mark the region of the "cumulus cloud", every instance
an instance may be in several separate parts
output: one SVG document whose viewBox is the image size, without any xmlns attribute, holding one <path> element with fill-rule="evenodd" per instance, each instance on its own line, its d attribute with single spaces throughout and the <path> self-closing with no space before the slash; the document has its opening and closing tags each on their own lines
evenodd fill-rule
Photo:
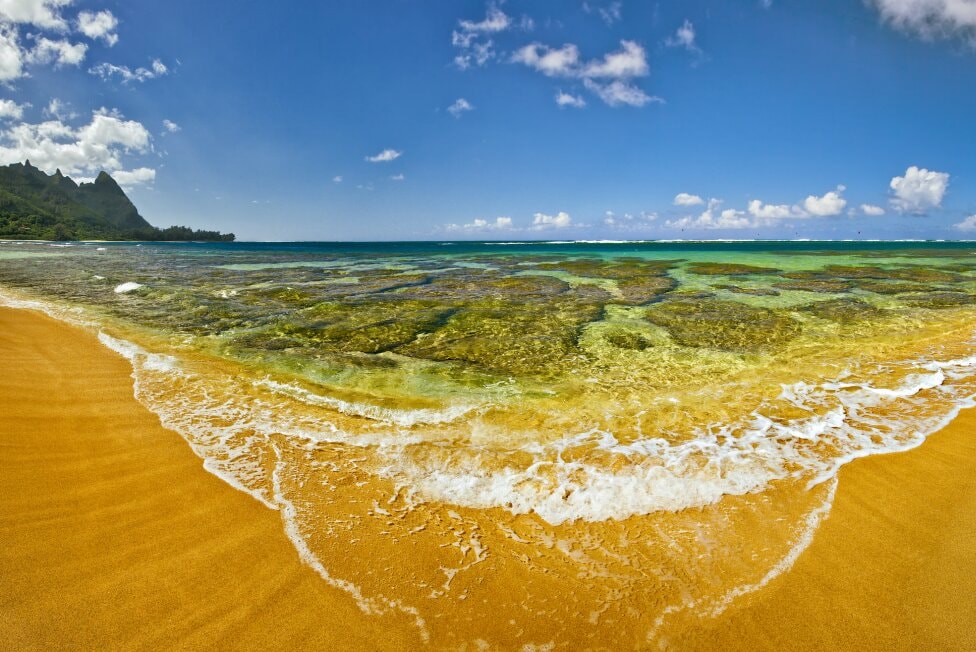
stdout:
<svg viewBox="0 0 976 652">
<path fill-rule="evenodd" d="M 579 75 L 585 78 L 609 78 L 618 79 L 645 76 L 649 73 L 649 69 L 644 48 L 634 41 L 622 40 L 620 50 L 605 54 L 602 59 L 589 62 L 583 68 Z"/>
<path fill-rule="evenodd" d="M 16 30 L 0 25 L 0 82 L 8 82 L 23 76 L 24 53 L 20 46 Z"/>
<path fill-rule="evenodd" d="M 963 231 L 976 231 L 976 214 L 969 216 L 960 222 L 953 225 L 956 229 Z"/>
<path fill-rule="evenodd" d="M 448 107 L 447 111 L 456 118 L 458 118 L 465 112 L 472 111 L 475 107 L 464 98 L 458 98 L 455 102 Z"/>
<path fill-rule="evenodd" d="M 72 0 L 0 0 L 0 18 L 6 22 L 29 24 L 39 28 L 57 31 L 66 31 L 68 26 L 67 22 L 60 14 L 61 8 L 71 4 Z"/>
<path fill-rule="evenodd" d="M 399 174 L 392 175 L 389 179 L 396 181 L 404 181 L 406 176 L 402 173 L 397 173 Z"/>
<path fill-rule="evenodd" d="M 111 11 L 105 10 L 96 12 L 88 11 L 83 11 L 78 14 L 77 25 L 79 31 L 86 36 L 94 40 L 101 39 L 110 47 L 115 45 L 118 41 L 118 37 L 115 31 L 118 25 L 118 21 Z"/>
<path fill-rule="evenodd" d="M 691 206 L 704 204 L 704 200 L 700 196 L 682 192 L 676 195 L 672 203 L 677 206 Z"/>
<path fill-rule="evenodd" d="M 7 99 L 0 99 L 0 119 L 13 119 L 18 120 L 22 118 L 24 110 L 27 105 L 17 104 L 15 101 Z"/>
<path fill-rule="evenodd" d="M 890 182 L 890 187 L 892 191 L 891 205 L 897 212 L 906 213 L 923 214 L 933 208 L 939 208 L 948 186 L 949 178 L 949 173 L 933 171 L 915 166 L 910 166 L 904 175 L 893 177 Z"/>
<path fill-rule="evenodd" d="M 772 221 L 794 217 L 803 217 L 806 215 L 796 206 L 791 206 L 783 204 L 767 204 L 759 200 L 753 200 L 748 203 L 747 212 L 759 221 Z"/>
<path fill-rule="evenodd" d="M 139 67 L 133 70 L 126 66 L 104 63 L 99 64 L 88 70 L 90 74 L 96 75 L 106 81 L 116 76 L 125 84 L 133 81 L 142 82 L 168 74 L 169 70 L 167 66 L 159 59 L 153 59 L 149 68 L 143 67 Z"/>
<path fill-rule="evenodd" d="M 666 47 L 682 48 L 694 54 L 701 54 L 701 51 L 696 42 L 696 32 L 693 24 L 690 20 L 685 19 L 684 23 L 678 28 L 675 34 L 667 38 L 664 42 Z"/>
<path fill-rule="evenodd" d="M 62 8 L 70 4 L 72 0 L 0 0 L 0 83 L 9 82 L 26 76 L 26 66 L 52 64 L 56 67 L 71 65 L 78 66 L 85 58 L 89 46 L 84 43 L 76 43 L 63 36 L 69 29 L 69 24 L 61 15 Z M 28 25 L 41 31 L 42 33 L 27 32 L 25 39 L 21 40 L 21 25 Z M 103 19 L 99 17 L 91 29 L 96 29 Z M 110 32 L 105 32 L 104 39 L 113 36 Z M 100 15 L 87 12 L 93 17 Z"/>
<path fill-rule="evenodd" d="M 181 131 L 181 127 L 176 123 L 168 119 L 164 119 L 162 122 L 164 129 L 169 133 L 175 133 Z"/>
<path fill-rule="evenodd" d="M 834 216 L 840 214 L 846 206 L 847 202 L 840 194 L 845 190 L 845 186 L 840 185 L 834 191 L 830 191 L 821 196 L 810 195 L 804 201 L 802 205 L 805 212 L 811 216 L 818 217 L 823 217 Z"/>
<path fill-rule="evenodd" d="M 960 37 L 976 47 L 976 4 L 971 0 L 868 0 L 876 7 L 884 21 L 899 29 L 909 33 L 913 33 L 927 39 Z"/>
<path fill-rule="evenodd" d="M 155 180 L 156 172 L 153 168 L 141 167 L 131 170 L 121 170 L 113 172 L 112 175 L 118 184 L 124 188 L 129 188 L 150 183 Z"/>
<path fill-rule="evenodd" d="M 476 218 L 472 222 L 463 224 L 448 224 L 444 227 L 449 231 L 469 232 L 511 231 L 515 230 L 513 224 L 512 217 L 497 217 L 494 221 L 490 221 L 480 218 Z"/>
<path fill-rule="evenodd" d="M 548 76 L 555 77 L 565 77 L 578 76 L 580 55 L 577 46 L 568 43 L 559 48 L 553 48 L 537 43 L 532 43 L 521 48 L 512 55 L 511 59 L 512 63 L 522 63 Z"/>
<path fill-rule="evenodd" d="M 373 156 L 367 156 L 365 160 L 372 163 L 383 162 L 390 162 L 402 156 L 403 152 L 393 149 L 386 149 Z"/>
<path fill-rule="evenodd" d="M 337 175 L 332 178 L 333 182 L 338 184 L 343 182 L 343 176 L 341 175 Z"/>
<path fill-rule="evenodd" d="M 586 62 L 582 61 L 578 47 L 572 43 L 555 48 L 538 43 L 532 43 L 517 50 L 511 57 L 510 62 L 525 65 L 549 77 L 575 78 L 582 80 L 585 87 L 607 104 L 614 107 L 625 105 L 639 107 L 652 102 L 664 102 L 659 98 L 650 96 L 630 81 L 634 78 L 649 75 L 649 68 L 645 49 L 635 41 L 622 40 L 620 49 L 606 54 L 601 58 Z"/>
<path fill-rule="evenodd" d="M 670 220 L 665 223 L 668 227 L 681 229 L 692 228 L 711 230 L 716 229 L 739 229 L 754 226 L 754 222 L 747 217 L 744 211 L 733 209 L 719 210 L 724 200 L 712 198 L 708 200 L 707 207 L 697 216 L 687 216 L 674 220 Z"/>
<path fill-rule="evenodd" d="M 554 215 L 549 215 L 541 213 L 535 213 L 533 219 L 532 230 L 563 229 L 574 225 L 571 216 L 565 212 L 561 211 Z"/>
<path fill-rule="evenodd" d="M 555 95 L 555 100 L 558 106 L 565 107 L 582 108 L 586 106 L 586 103 L 582 96 L 570 94 L 560 91 Z"/>
<path fill-rule="evenodd" d="M 885 209 L 880 206 L 869 204 L 861 204 L 860 209 L 863 214 L 869 216 L 881 216 L 885 214 Z"/>
<path fill-rule="evenodd" d="M 66 39 L 53 40 L 45 37 L 35 37 L 35 47 L 27 51 L 24 60 L 29 63 L 49 64 L 53 63 L 55 66 L 70 65 L 79 65 L 84 59 L 88 46 L 83 43 L 72 43 Z"/>
<path fill-rule="evenodd" d="M 65 174 L 91 174 L 103 170 L 113 173 L 123 170 L 122 156 L 147 152 L 150 147 L 150 136 L 148 130 L 138 122 L 126 119 L 117 112 L 101 109 L 94 112 L 89 123 L 78 127 L 57 119 L 36 123 L 18 123 L 0 131 L 0 165 L 28 160 L 48 173 L 60 168 Z M 122 174 L 131 185 L 151 179 L 147 167 Z"/>
<path fill-rule="evenodd" d="M 836 216 L 842 212 L 848 202 L 840 195 L 846 188 L 840 185 L 834 190 L 828 192 L 821 196 L 811 195 L 799 204 L 770 204 L 758 199 L 751 200 L 745 210 L 730 208 L 720 210 L 723 200 L 713 198 L 709 200 L 705 209 L 697 216 L 689 215 L 666 222 L 666 226 L 674 228 L 731 229 L 754 228 L 773 225 L 783 220 Z M 703 200 L 699 196 L 682 193 L 675 197 L 674 205 L 687 207 L 702 204 Z"/>
</svg>

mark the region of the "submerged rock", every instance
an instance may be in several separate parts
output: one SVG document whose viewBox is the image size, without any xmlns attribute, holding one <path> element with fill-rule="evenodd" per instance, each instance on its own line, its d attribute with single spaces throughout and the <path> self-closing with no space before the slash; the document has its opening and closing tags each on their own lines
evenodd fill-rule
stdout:
<svg viewBox="0 0 976 652">
<path fill-rule="evenodd" d="M 666 329 L 674 341 L 684 346 L 713 348 L 732 352 L 747 353 L 760 352 L 784 344 L 800 332 L 800 324 L 790 316 L 765 308 L 749 306 L 738 302 L 710 300 L 703 301 L 681 300 L 658 303 L 647 310 L 646 317 L 649 321 Z"/>
<path fill-rule="evenodd" d="M 729 263 L 698 262 L 688 264 L 686 268 L 689 272 L 700 275 L 724 275 L 729 276 L 762 274 L 775 274 L 781 272 L 778 269 L 745 264 Z"/>
</svg>

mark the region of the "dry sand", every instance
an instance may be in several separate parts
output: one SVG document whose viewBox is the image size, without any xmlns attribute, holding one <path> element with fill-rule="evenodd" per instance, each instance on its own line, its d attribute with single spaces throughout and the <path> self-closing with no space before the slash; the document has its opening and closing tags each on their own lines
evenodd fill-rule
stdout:
<svg viewBox="0 0 976 652">
<path fill-rule="evenodd" d="M 205 472 L 184 441 L 133 399 L 127 362 L 103 348 L 92 335 L 28 311 L 0 309 L 0 600 L 0 636 L 8 649 L 104 649 L 191 648 L 408 649 L 420 646 L 415 630 L 363 615 L 348 595 L 330 587 L 301 562 L 284 534 L 278 514 Z M 833 510 L 793 569 L 757 592 L 741 598 L 724 614 L 668 639 L 674 649 L 976 649 L 972 614 L 976 613 L 976 439 L 976 413 L 966 413 L 915 451 L 855 461 L 843 470 Z"/>
<path fill-rule="evenodd" d="M 365 617 L 348 595 L 330 587 L 302 563 L 283 533 L 279 515 L 203 470 L 187 444 L 133 398 L 129 363 L 108 351 L 90 334 L 31 312 L 0 308 L 0 596 L 0 647 L 11 650 L 211 648 L 264 649 L 410 649 L 418 644 L 414 631 L 399 633 Z"/>
</svg>

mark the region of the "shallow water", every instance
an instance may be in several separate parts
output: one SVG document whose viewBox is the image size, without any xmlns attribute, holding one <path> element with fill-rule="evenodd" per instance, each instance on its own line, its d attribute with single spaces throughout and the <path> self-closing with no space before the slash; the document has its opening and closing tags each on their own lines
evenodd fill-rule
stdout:
<svg viewBox="0 0 976 652">
<path fill-rule="evenodd" d="M 976 297 L 976 245 L 961 243 L 752 243 L 543 244 L 441 243 L 345 244 L 96 244 L 61 248 L 39 243 L 0 244 L 0 284 L 6 304 L 36 307 L 99 330 L 104 344 L 131 359 L 138 398 L 187 439 L 207 469 L 281 513 L 286 533 L 308 564 L 378 617 L 404 619 L 436 646 L 468 643 L 638 646 L 667 640 L 668 628 L 690 626 L 787 569 L 829 509 L 837 468 L 853 458 L 915 447 L 971 402 L 976 386 L 973 308 Z"/>
</svg>

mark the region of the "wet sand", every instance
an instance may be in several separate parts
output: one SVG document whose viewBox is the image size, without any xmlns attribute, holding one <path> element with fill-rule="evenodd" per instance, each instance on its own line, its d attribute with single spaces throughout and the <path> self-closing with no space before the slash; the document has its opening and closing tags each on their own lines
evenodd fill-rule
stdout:
<svg viewBox="0 0 976 652">
<path fill-rule="evenodd" d="M 349 595 L 329 586 L 304 564 L 283 533 L 279 515 L 205 471 L 184 441 L 133 399 L 129 363 L 102 347 L 92 335 L 29 311 L 0 310 L 0 485 L 0 631 L 10 649 L 280 648 L 351 649 L 409 649 L 421 646 L 415 629 L 363 615 Z M 976 638 L 969 622 L 976 611 L 976 438 L 976 414 L 968 412 L 913 452 L 858 460 L 843 470 L 832 513 L 793 568 L 756 593 L 738 599 L 728 611 L 662 643 L 676 649 L 974 649 Z"/>
</svg>

